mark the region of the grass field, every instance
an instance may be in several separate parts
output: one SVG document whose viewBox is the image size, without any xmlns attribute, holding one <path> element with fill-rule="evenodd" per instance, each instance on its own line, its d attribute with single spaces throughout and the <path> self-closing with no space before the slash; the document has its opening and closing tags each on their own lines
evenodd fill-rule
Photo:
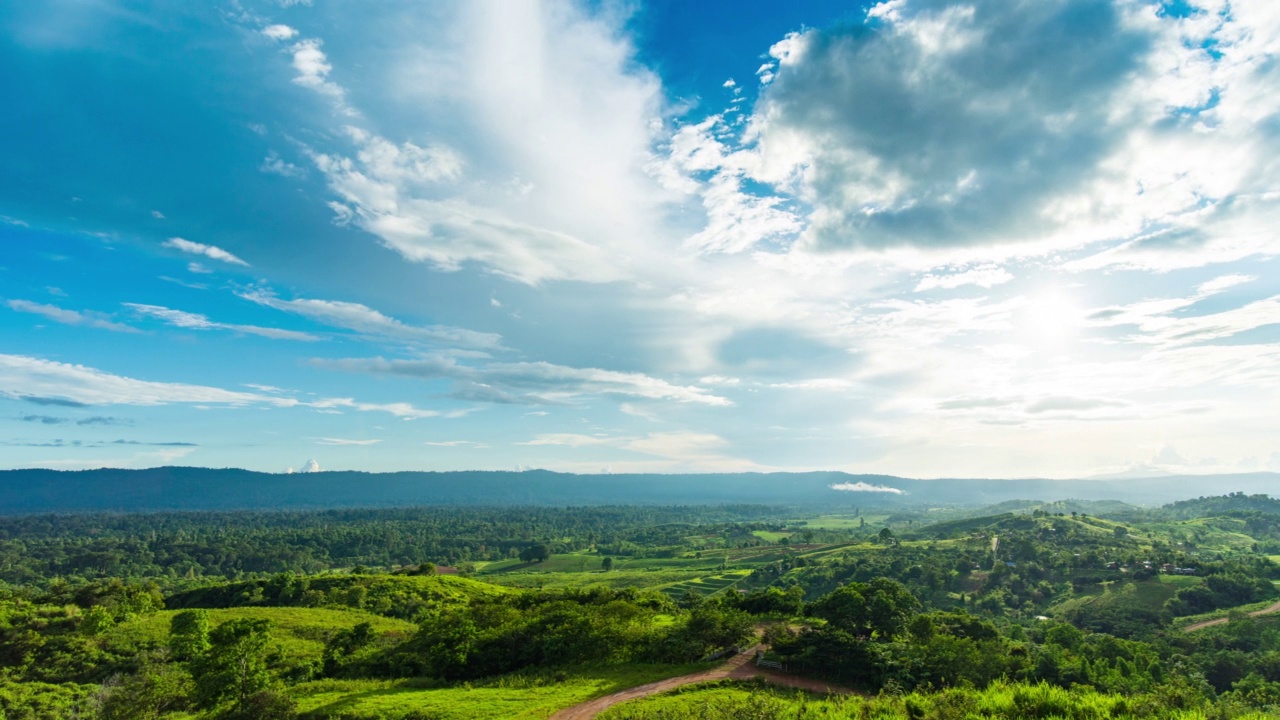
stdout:
<svg viewBox="0 0 1280 720">
<path fill-rule="evenodd" d="M 418 628 L 412 623 L 348 609 L 280 607 L 246 607 L 240 608 L 208 610 L 211 626 L 215 626 L 232 619 L 266 619 L 273 623 L 272 640 L 291 661 L 308 662 L 322 657 L 325 641 L 336 630 L 350 628 L 362 622 L 369 622 L 379 635 L 412 635 Z M 125 653 L 162 645 L 167 642 L 171 620 L 178 611 L 163 611 L 119 625 L 103 634 L 101 641 L 106 648 Z"/>
<path fill-rule="evenodd" d="M 596 697 L 657 680 L 698 671 L 710 666 L 696 665 L 625 666 L 558 673 L 508 676 L 480 683 L 441 688 L 424 688 L 411 681 L 328 680 L 300 684 L 289 691 L 306 719 L 339 718 L 351 720 L 398 718 L 412 712 L 438 720 L 487 720 L 493 718 L 532 720 L 545 718 L 559 710 Z"/>
<path fill-rule="evenodd" d="M 539 573 L 529 572 L 500 574 L 486 577 L 487 581 L 518 588 L 581 588 L 597 586 L 616 588 L 650 588 L 702 577 L 715 570 L 629 570 L 589 573 Z"/>
<path fill-rule="evenodd" d="M 746 570 L 738 570 L 681 582 L 661 588 L 661 591 L 674 598 L 678 598 L 691 590 L 703 596 L 709 596 L 728 589 L 745 579 L 751 572 Z"/>
<path fill-rule="evenodd" d="M 478 575 L 487 580 L 496 580 L 492 576 L 519 573 L 586 573 L 603 574 L 602 567 L 603 556 L 595 553 L 568 553 L 554 555 L 542 562 L 529 563 L 518 560 L 506 560 L 484 564 L 478 571 Z M 725 550 L 704 552 L 703 557 L 641 558 L 614 557 L 614 571 L 631 570 L 715 569 L 725 557 Z"/>
<path fill-rule="evenodd" d="M 884 527 L 888 519 L 889 514 L 864 514 L 859 516 L 849 515 L 825 515 L 807 519 L 805 527 L 815 529 L 847 530 L 854 529 L 877 528 Z"/>
<path fill-rule="evenodd" d="M 1208 715 L 1199 708 L 1180 710 L 1165 707 L 1160 699 L 1099 692 L 1085 686 L 1068 689 L 1042 684 L 1017 684 L 998 681 L 986 689 L 954 688 L 939 692 L 916 692 L 898 695 L 823 697 L 792 690 L 765 687 L 751 683 L 722 683 L 690 686 L 676 691 L 618 705 L 596 716 L 601 720 L 666 720 L 674 718 L 697 718 L 701 720 L 740 720 L 744 718 L 768 718 L 772 720 L 800 720 L 810 718 L 827 718 L 831 720 L 908 720 L 912 718 L 970 718 L 986 720 L 1023 720 L 1027 718 L 1158 718 L 1166 720 L 1204 720 Z M 1276 716 L 1266 713 L 1245 713 L 1235 716 L 1241 720 L 1258 720 Z"/>
<path fill-rule="evenodd" d="M 1194 586 L 1203 583 L 1203 578 L 1195 576 L 1160 574 L 1158 577 L 1160 582 L 1174 587 L 1178 589 Z"/>
<path fill-rule="evenodd" d="M 1264 609 L 1274 604 L 1276 600 L 1267 600 L 1259 602 L 1230 608 L 1216 610 L 1211 612 L 1196 615 L 1177 617 L 1172 624 L 1176 629 L 1200 622 L 1228 617 L 1232 613 L 1237 611 L 1248 613 Z M 1258 619 L 1275 620 L 1275 616 L 1262 616 Z"/>
</svg>

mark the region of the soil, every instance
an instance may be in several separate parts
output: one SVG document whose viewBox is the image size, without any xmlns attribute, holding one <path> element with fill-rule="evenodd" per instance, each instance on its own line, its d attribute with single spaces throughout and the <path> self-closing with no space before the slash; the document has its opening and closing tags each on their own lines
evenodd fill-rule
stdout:
<svg viewBox="0 0 1280 720">
<path fill-rule="evenodd" d="M 686 685 L 730 679 L 739 680 L 759 678 L 772 684 L 826 694 L 852 694 L 852 690 L 818 680 L 800 677 L 755 666 L 753 660 L 757 651 L 764 647 L 758 645 L 747 649 L 735 656 L 719 667 L 709 670 L 654 682 L 593 699 L 579 705 L 562 710 L 551 716 L 550 720 L 588 720 L 608 708 L 621 703 L 669 691 Z"/>
<path fill-rule="evenodd" d="M 1224 617 L 1216 619 L 1203 621 L 1189 625 L 1183 628 L 1183 632 L 1193 632 L 1208 627 L 1227 623 L 1229 618 Z M 1260 616 L 1280 612 L 1280 601 L 1263 609 L 1249 613 L 1250 616 Z"/>
</svg>

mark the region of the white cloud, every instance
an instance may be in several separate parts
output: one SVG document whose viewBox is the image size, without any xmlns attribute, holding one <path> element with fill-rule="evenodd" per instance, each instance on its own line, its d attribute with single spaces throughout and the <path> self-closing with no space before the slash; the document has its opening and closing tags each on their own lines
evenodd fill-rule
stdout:
<svg viewBox="0 0 1280 720">
<path fill-rule="evenodd" d="M 296 178 L 300 178 L 306 176 L 306 171 L 302 168 L 286 161 L 278 155 L 275 151 L 271 151 L 264 159 L 259 168 L 260 172 L 279 175 L 283 177 Z"/>
<path fill-rule="evenodd" d="M 529 285 L 555 280 L 604 282 L 626 278 L 642 266 L 670 265 L 661 250 L 672 236 L 661 217 L 668 194 L 646 172 L 666 108 L 659 79 L 639 64 L 625 30 L 626 17 L 608 8 L 591 10 L 568 2 L 518 4 L 483 2 L 423 7 L 380 32 L 379 44 L 398 48 L 392 70 L 379 69 L 361 85 L 377 103 L 375 87 L 402 107 L 430 108 L 391 131 L 366 126 L 347 130 L 355 149 L 316 148 L 312 157 L 336 197 L 330 204 L 337 222 L 362 229 L 408 260 L 451 272 L 471 265 Z M 300 40 L 292 46 L 298 82 L 323 89 L 340 67 L 355 76 L 365 73 L 364 58 L 328 57 L 316 40 Z"/>
<path fill-rule="evenodd" d="M 500 335 L 441 325 L 419 326 L 409 325 L 362 304 L 339 301 L 299 298 L 284 300 L 265 290 L 258 289 L 240 293 L 240 297 L 265 306 L 303 316 L 314 321 L 375 337 L 467 349 L 494 351 L 503 350 Z"/>
<path fill-rule="evenodd" d="M 313 459 L 308 459 L 299 471 L 300 473 L 314 473 L 321 472 L 321 468 L 318 462 Z"/>
<path fill-rule="evenodd" d="M 1189 464 L 1187 460 L 1171 445 L 1165 445 L 1153 458 L 1151 462 L 1157 465 L 1176 465 L 1180 466 Z"/>
<path fill-rule="evenodd" d="M 68 325 L 88 327 L 119 332 L 135 333 L 139 331 L 135 328 L 109 320 L 107 316 L 95 312 L 67 310 L 56 306 L 37 303 L 25 300 L 14 299 L 5 301 L 9 308 L 15 311 L 39 315 L 55 322 Z"/>
<path fill-rule="evenodd" d="M 1258 277 L 1240 274 L 1231 274 L 1218 277 L 1200 284 L 1197 287 L 1197 296 L 1204 297 L 1222 292 L 1236 286 L 1249 283 L 1257 280 Z"/>
<path fill-rule="evenodd" d="M 295 43 L 290 49 L 293 58 L 292 64 L 297 74 L 293 81 L 299 85 L 331 97 L 341 103 L 345 95 L 345 89 L 327 79 L 333 68 L 321 48 L 323 42 L 318 39 L 307 39 Z"/>
<path fill-rule="evenodd" d="M 316 440 L 316 443 L 321 445 L 342 446 L 367 446 L 376 444 L 383 441 L 380 439 L 351 439 L 323 437 Z"/>
<path fill-rule="evenodd" d="M 176 327 L 199 330 L 222 329 L 274 339 L 305 341 L 317 341 L 322 339 L 318 336 L 304 332 L 257 326 L 215 322 L 203 315 L 153 305 L 133 303 L 122 303 L 127 307 L 142 315 L 158 319 Z"/>
<path fill-rule="evenodd" d="M 612 280 L 619 276 L 599 249 L 567 233 L 513 220 L 496 210 L 458 198 L 436 200 L 421 197 L 421 184 L 450 181 L 461 172 L 462 160 L 447 148 L 421 148 L 408 142 L 399 147 L 380 137 L 357 132 L 351 134 L 362 146 L 355 159 L 318 153 L 312 158 L 342 201 L 333 207 L 341 223 L 351 222 L 376 236 L 388 247 L 413 262 L 426 262 L 444 271 L 456 271 L 467 262 L 477 262 L 502 275 L 530 284 L 562 278 L 592 281 Z"/>
<path fill-rule="evenodd" d="M 174 237 L 165 241 L 162 246 L 178 250 L 185 253 L 200 255 L 216 260 L 230 264 L 248 267 L 248 263 L 234 255 L 218 247 L 187 240 L 180 237 Z"/>
<path fill-rule="evenodd" d="M 1013 280 L 1014 276 L 1004 268 L 993 265 L 985 265 L 950 274 L 928 274 L 921 278 L 915 289 L 916 293 L 936 289 L 952 289 L 966 285 L 974 285 L 987 289 Z"/>
<path fill-rule="evenodd" d="M 439 412 L 419 409 L 407 403 L 366 403 L 347 398 L 327 398 L 300 400 L 296 398 L 228 390 L 202 385 L 147 381 L 105 372 L 90 367 L 46 360 L 27 356 L 0 354 L 0 397 L 32 401 L 44 404 L 76 406 L 108 405 L 158 406 L 172 404 L 214 405 L 240 407 L 257 405 L 284 408 L 348 408 L 353 410 L 386 412 L 401 418 L 413 419 L 439 416 Z"/>
<path fill-rule="evenodd" d="M 730 406 L 733 402 L 695 386 L 680 386 L 641 373 L 613 371 L 595 368 L 577 368 L 543 362 L 493 363 L 476 366 L 462 365 L 452 358 L 433 357 L 415 360 L 391 360 L 380 358 L 354 358 L 338 360 L 317 359 L 312 362 L 321 367 L 353 372 L 432 379 L 448 379 L 456 381 L 454 396 L 458 398 L 507 404 L 558 404 L 591 395 L 610 395 L 716 406 Z"/>
<path fill-rule="evenodd" d="M 269 38 L 279 41 L 290 40 L 299 33 L 296 29 L 284 24 L 273 24 L 263 29 L 262 34 Z"/>
<path fill-rule="evenodd" d="M 831 489 L 839 491 L 854 492 L 884 493 L 889 494 L 906 495 L 907 493 L 903 490 L 887 486 L 875 485 L 860 481 L 851 483 L 848 482 L 829 485 Z"/>
<path fill-rule="evenodd" d="M 1280 221 L 1271 156 L 1275 138 L 1264 126 L 1280 109 L 1264 59 L 1276 21 L 1259 12 L 1203 13 L 1184 19 L 1157 14 L 1153 6 L 1100 2 L 1078 7 L 1064 0 L 1033 2 L 920 0 L 880 4 L 869 11 L 867 24 L 791 33 L 769 50 L 773 59 L 757 72 L 766 86 L 736 150 L 718 149 L 747 179 L 773 186 L 778 195 L 757 194 L 764 205 L 789 197 L 810 208 L 794 251 L 856 250 L 915 265 L 946 257 L 966 263 L 1110 244 L 1092 255 L 1069 262 L 1074 271 L 1112 266 L 1167 270 L 1280 252 L 1270 228 Z M 720 251 L 740 251 L 753 245 L 746 240 L 710 244 Z M 922 289 L 945 287 L 949 276 L 925 276 Z M 973 274 L 973 280 L 1001 282 L 999 270 Z"/>
</svg>

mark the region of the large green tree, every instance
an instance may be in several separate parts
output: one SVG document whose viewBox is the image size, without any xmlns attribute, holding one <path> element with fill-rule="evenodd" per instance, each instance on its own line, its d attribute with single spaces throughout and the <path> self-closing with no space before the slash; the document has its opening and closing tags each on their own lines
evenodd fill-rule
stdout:
<svg viewBox="0 0 1280 720">
<path fill-rule="evenodd" d="M 201 609 L 194 609 L 178 613 L 171 619 L 169 645 L 172 656 L 178 660 L 191 660 L 203 654 L 209 647 L 209 622 L 208 611 Z"/>
<path fill-rule="evenodd" d="M 252 696 L 270 687 L 274 679 L 268 669 L 271 621 L 258 619 L 238 619 L 225 622 L 209 633 L 209 649 L 193 661 L 192 668 L 195 684 L 195 697 L 201 707 L 213 707 L 227 700 L 233 701 L 237 711 L 243 711 Z"/>
<path fill-rule="evenodd" d="M 894 580 L 881 577 L 865 583 L 851 583 L 820 598 L 811 605 L 809 614 L 824 619 L 835 627 L 858 637 L 890 639 L 900 633 L 920 608 L 920 603 L 906 587 Z"/>
</svg>

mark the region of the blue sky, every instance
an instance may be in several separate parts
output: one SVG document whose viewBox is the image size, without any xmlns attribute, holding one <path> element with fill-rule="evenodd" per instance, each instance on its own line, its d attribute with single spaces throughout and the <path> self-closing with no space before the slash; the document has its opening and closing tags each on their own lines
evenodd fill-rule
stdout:
<svg viewBox="0 0 1280 720">
<path fill-rule="evenodd" d="M 894 0 L 882 3 L 488 2 L 447 3 L 268 0 L 195 3 L 54 1 L 0 6 L 0 150 L 0 466 L 72 468 L 183 464 L 260 469 L 549 469 L 590 472 L 840 469 L 917 476 L 1050 477 L 1280 469 L 1280 240 L 1280 63 L 1280 8 L 1262 0 L 1161 3 L 1123 0 Z"/>
</svg>

